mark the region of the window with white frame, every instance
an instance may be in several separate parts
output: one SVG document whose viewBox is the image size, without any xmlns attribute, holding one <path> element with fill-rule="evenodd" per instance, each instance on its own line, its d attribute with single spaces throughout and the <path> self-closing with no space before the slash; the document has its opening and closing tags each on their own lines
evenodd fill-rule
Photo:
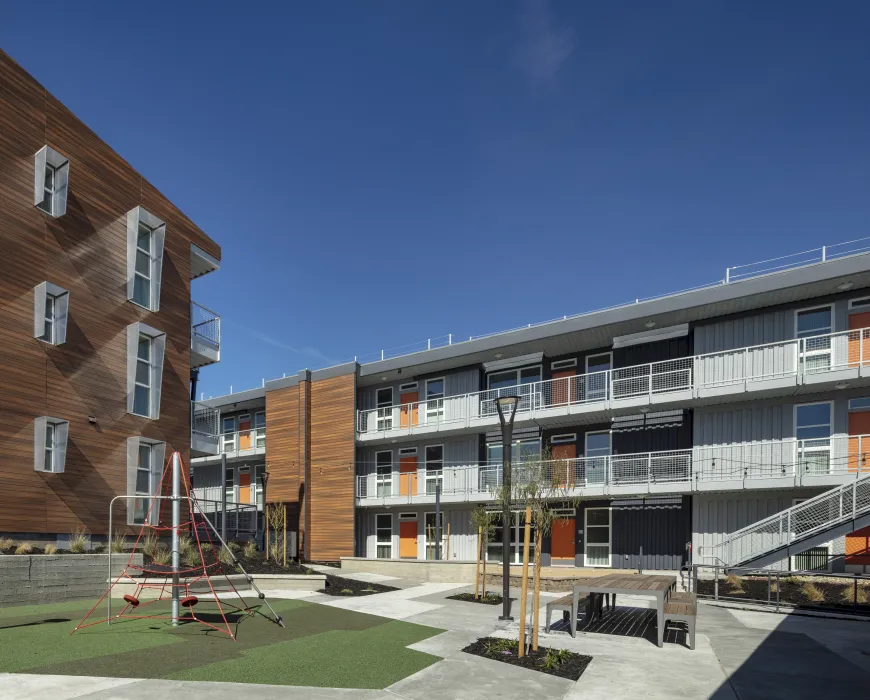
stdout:
<svg viewBox="0 0 870 700">
<path fill-rule="evenodd" d="M 236 502 L 237 500 L 235 492 L 235 469 L 232 467 L 227 467 L 224 482 L 224 489 L 226 496 L 227 502 Z"/>
<path fill-rule="evenodd" d="M 69 425 L 68 421 L 52 417 L 45 416 L 36 418 L 34 430 L 34 469 L 41 472 L 60 473 L 65 472 L 65 460 Z"/>
<path fill-rule="evenodd" d="M 235 426 L 235 416 L 222 418 L 222 434 L 223 452 L 227 453 L 236 452 L 236 438 L 237 438 Z"/>
<path fill-rule="evenodd" d="M 151 311 L 159 311 L 159 305 L 165 235 L 165 223 L 139 206 L 127 213 L 128 300 Z"/>
<path fill-rule="evenodd" d="M 517 439 L 512 442 L 511 459 L 514 464 L 525 462 L 532 462 L 540 460 L 541 454 L 541 442 L 540 438 L 528 438 L 526 439 Z M 490 465 L 501 465 L 503 461 L 503 447 L 501 442 L 493 442 L 487 444 L 487 463 Z"/>
<path fill-rule="evenodd" d="M 63 216 L 66 212 L 70 161 L 64 156 L 46 145 L 34 155 L 34 205 L 50 216 L 57 217 Z"/>
<path fill-rule="evenodd" d="M 611 561 L 610 553 L 611 547 L 611 510 L 608 506 L 598 508 L 586 508 L 584 517 L 585 521 L 584 530 L 585 566 L 594 567 L 611 567 Z"/>
<path fill-rule="evenodd" d="M 166 338 L 165 334 L 142 323 L 135 323 L 128 326 L 127 349 L 127 386 L 128 390 L 127 409 L 129 413 L 152 419 L 159 419 L 164 354 Z"/>
<path fill-rule="evenodd" d="M 388 430 L 392 429 L 393 421 L 393 391 L 392 387 L 385 387 L 377 390 L 376 394 L 377 414 L 377 430 Z"/>
<path fill-rule="evenodd" d="M 794 406 L 795 434 L 797 441 L 797 457 L 798 467 L 802 472 L 811 474 L 828 473 L 830 469 L 831 441 L 832 429 L 832 405 L 829 401 L 820 403 L 802 404 Z"/>
<path fill-rule="evenodd" d="M 440 511 L 438 521 L 435 512 L 429 512 L 425 513 L 424 518 L 425 532 L 424 536 L 425 546 L 425 558 L 428 560 L 436 560 L 436 550 L 435 545 L 440 532 L 440 550 L 438 553 L 441 560 L 446 558 L 447 540 L 445 516 L 444 511 Z"/>
<path fill-rule="evenodd" d="M 380 451 L 376 453 L 376 467 L 377 495 L 387 497 L 392 495 L 392 473 L 393 469 L 392 460 L 392 451 Z"/>
<path fill-rule="evenodd" d="M 425 447 L 425 468 L 426 490 L 426 494 L 436 494 L 436 485 L 443 483 L 443 445 L 433 445 Z"/>
<path fill-rule="evenodd" d="M 808 373 L 829 371 L 832 364 L 832 355 L 831 334 L 833 330 L 833 307 L 828 305 L 821 307 L 796 311 L 795 329 L 797 338 L 801 340 L 801 360 L 803 367 L 803 371 Z"/>
<path fill-rule="evenodd" d="M 492 415 L 497 413 L 495 399 L 500 396 L 516 395 L 520 397 L 516 411 L 521 412 L 529 410 L 535 400 L 536 387 L 540 390 L 540 383 L 542 379 L 542 365 L 499 371 L 487 374 L 487 386 L 490 391 L 490 398 L 482 408 L 485 413 Z"/>
<path fill-rule="evenodd" d="M 606 481 L 608 465 L 612 451 L 611 435 L 610 431 L 592 431 L 585 434 L 584 466 L 587 484 L 602 484 Z"/>
<path fill-rule="evenodd" d="M 436 379 L 426 379 L 426 418 L 427 422 L 436 422 L 444 416 L 445 381 L 443 377 Z"/>
<path fill-rule="evenodd" d="M 520 511 L 512 511 L 509 527 L 509 550 L 507 555 L 508 563 L 518 564 L 522 563 L 523 557 L 525 522 L 524 524 L 524 514 Z M 503 551 L 503 531 L 501 513 L 494 516 L 493 525 L 493 534 L 488 542 L 486 555 L 487 561 L 502 563 L 504 558 Z M 536 536 L 536 527 L 533 523 L 530 528 L 530 553 L 529 560 L 531 564 L 534 560 L 534 556 Z"/>
<path fill-rule="evenodd" d="M 258 448 L 265 448 L 265 427 L 266 415 L 264 411 L 255 412 L 254 418 L 255 438 L 256 441 L 255 446 Z"/>
<path fill-rule="evenodd" d="M 150 511 L 150 522 L 156 525 L 160 509 L 159 503 L 152 504 L 153 498 L 157 493 L 163 471 L 163 462 L 165 455 L 165 443 L 142 437 L 131 437 L 127 443 L 127 495 L 135 497 L 127 499 L 128 525 L 144 524 Z"/>
<path fill-rule="evenodd" d="M 388 559 L 392 558 L 392 514 L 386 513 L 384 514 L 376 514 L 376 558 Z"/>
<path fill-rule="evenodd" d="M 599 401 L 607 398 L 610 383 L 609 380 L 610 376 L 608 373 L 612 368 L 613 363 L 612 352 L 598 354 L 585 357 L 585 378 L 584 382 L 585 396 L 585 401 Z"/>
<path fill-rule="evenodd" d="M 44 282 L 34 287 L 34 337 L 44 342 L 55 345 L 60 345 L 64 343 L 66 338 L 69 303 L 69 292 L 61 287 L 48 282 Z"/>
</svg>

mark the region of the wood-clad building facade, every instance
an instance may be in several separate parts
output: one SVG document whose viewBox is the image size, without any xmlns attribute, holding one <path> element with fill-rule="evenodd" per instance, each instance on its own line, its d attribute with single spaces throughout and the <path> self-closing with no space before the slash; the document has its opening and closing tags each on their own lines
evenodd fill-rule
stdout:
<svg viewBox="0 0 870 700">
<path fill-rule="evenodd" d="M 176 449 L 189 460 L 191 437 L 191 247 L 218 261 L 221 249 L 125 161 L 9 57 L 0 51 L 0 317 L 0 517 L 0 533 L 48 538 L 84 527 L 94 535 L 106 534 L 109 499 L 128 493 L 130 485 L 130 438 L 143 438 L 147 444 L 161 444 L 166 456 Z M 130 342 L 132 324 L 142 324 L 165 340 L 161 360 L 151 358 L 160 384 L 152 389 L 151 418 L 130 413 Z M 154 237 L 148 273 L 154 311 L 132 301 L 130 212 L 144 212 L 160 222 L 160 252 Z M 65 292 L 62 343 L 48 342 L 35 336 L 35 293 L 46 283 Z M 38 153 L 47 146 L 47 152 L 65 160 L 62 186 L 63 211 L 48 213 L 33 202 L 42 176 Z M 58 420 L 65 433 L 62 470 L 35 469 L 35 454 L 40 452 L 34 425 L 43 416 Z"/>
</svg>

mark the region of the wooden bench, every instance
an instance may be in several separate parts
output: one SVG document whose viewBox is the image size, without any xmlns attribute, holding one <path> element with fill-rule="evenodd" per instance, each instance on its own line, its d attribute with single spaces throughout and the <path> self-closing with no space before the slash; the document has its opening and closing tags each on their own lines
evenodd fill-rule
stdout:
<svg viewBox="0 0 870 700">
<path fill-rule="evenodd" d="M 697 601 L 682 601 L 670 600 L 664 604 L 664 627 L 666 628 L 669 621 L 674 622 L 678 621 L 686 623 L 688 629 L 690 649 L 695 650 L 695 631 L 697 611 Z"/>
<path fill-rule="evenodd" d="M 697 603 L 697 596 L 695 593 L 687 592 L 680 592 L 674 591 L 669 594 L 668 599 L 669 602 L 692 603 Z"/>
<path fill-rule="evenodd" d="M 549 633 L 550 627 L 551 615 L 553 610 L 563 610 L 563 620 L 569 620 L 573 604 L 572 593 L 562 597 L 547 603 L 546 606 L 546 621 L 545 632 Z M 582 606 L 588 603 L 588 598 L 581 598 L 578 602 L 578 612 Z"/>
</svg>

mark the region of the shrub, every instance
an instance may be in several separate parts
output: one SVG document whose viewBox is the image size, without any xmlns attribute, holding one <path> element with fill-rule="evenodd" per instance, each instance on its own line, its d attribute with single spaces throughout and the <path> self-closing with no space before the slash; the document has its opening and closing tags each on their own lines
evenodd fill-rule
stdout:
<svg viewBox="0 0 870 700">
<path fill-rule="evenodd" d="M 840 601 L 844 604 L 851 605 L 855 600 L 855 595 L 854 584 L 849 583 L 843 586 L 840 593 Z M 868 601 L 868 590 L 866 587 L 859 585 L 857 592 L 857 604 L 866 604 Z"/>
<path fill-rule="evenodd" d="M 228 547 L 233 553 L 237 553 L 242 550 L 242 546 L 239 542 L 235 541 L 231 541 L 228 543 Z"/>
<path fill-rule="evenodd" d="M 234 563 L 234 555 L 229 549 L 225 547 L 221 547 L 218 557 L 221 562 L 225 564 L 230 565 Z"/>
<path fill-rule="evenodd" d="M 152 556 L 153 563 L 160 565 L 169 565 L 171 558 L 171 554 L 170 550 L 164 547 L 158 547 L 154 552 Z"/>
<path fill-rule="evenodd" d="M 159 542 L 159 538 L 154 530 L 149 530 L 143 539 L 142 538 L 140 548 L 143 553 L 153 558 L 158 548 Z"/>
<path fill-rule="evenodd" d="M 824 595 L 814 583 L 810 581 L 807 581 L 802 584 L 801 589 L 802 592 L 809 602 L 820 602 L 824 600 Z"/>
<path fill-rule="evenodd" d="M 734 574 L 729 574 L 726 578 L 726 582 L 730 588 L 731 592 L 737 593 L 741 593 L 744 591 L 743 587 L 743 583 L 742 579 L 738 576 Z"/>
<path fill-rule="evenodd" d="M 243 549 L 243 556 L 248 559 L 256 557 L 258 551 L 256 543 L 251 541 L 246 543 Z"/>
<path fill-rule="evenodd" d="M 57 553 L 57 548 L 56 544 L 47 544 L 44 549 L 44 553 L 47 555 L 53 555 Z"/>
<path fill-rule="evenodd" d="M 122 553 L 125 551 L 127 544 L 126 538 L 121 530 L 116 530 L 114 534 L 110 537 L 109 544 L 110 551 L 113 553 Z"/>
<path fill-rule="evenodd" d="M 204 554 L 209 553 L 213 551 L 213 546 L 211 543 L 207 542 L 202 544 L 201 544 L 200 548 L 203 553 Z"/>
<path fill-rule="evenodd" d="M 181 560 L 185 567 L 190 568 L 194 568 L 199 566 L 201 562 L 198 551 L 194 547 L 190 547 L 188 550 L 181 554 Z"/>
<path fill-rule="evenodd" d="M 315 573 L 313 569 L 309 568 L 306 568 L 306 572 L 304 572 L 308 575 L 311 575 Z"/>
<path fill-rule="evenodd" d="M 195 549 L 192 539 L 187 534 L 183 534 L 179 536 L 179 553 L 182 558 L 186 556 L 189 552 Z"/>
<path fill-rule="evenodd" d="M 353 590 L 349 589 L 343 589 L 339 592 L 343 595 L 353 595 Z"/>
<path fill-rule="evenodd" d="M 282 552 L 277 543 L 273 543 L 270 547 L 269 552 L 270 552 L 270 556 L 274 561 L 278 562 L 282 557 Z"/>
<path fill-rule="evenodd" d="M 548 648 L 542 663 L 543 668 L 550 670 L 562 665 L 566 661 L 570 659 L 570 652 L 563 649 L 556 649 Z"/>
<path fill-rule="evenodd" d="M 16 555 L 26 555 L 31 553 L 33 549 L 31 545 L 27 542 L 23 542 L 16 547 L 15 552 Z"/>
<path fill-rule="evenodd" d="M 504 639 L 500 638 L 496 640 L 489 640 L 484 643 L 484 650 L 488 655 L 498 654 L 507 651 L 511 651 L 517 648 L 518 644 L 517 640 Z"/>
<path fill-rule="evenodd" d="M 86 529 L 82 527 L 75 530 L 69 535 L 69 549 L 71 553 L 79 554 L 87 552 L 89 541 L 88 534 Z"/>
<path fill-rule="evenodd" d="M 0 537 L 0 551 L 8 550 L 13 548 L 17 545 L 13 539 L 6 537 Z"/>
</svg>

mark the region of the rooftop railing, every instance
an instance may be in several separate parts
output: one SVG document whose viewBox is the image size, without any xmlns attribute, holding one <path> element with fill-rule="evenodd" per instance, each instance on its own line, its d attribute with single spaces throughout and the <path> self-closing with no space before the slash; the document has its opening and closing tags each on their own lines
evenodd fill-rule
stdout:
<svg viewBox="0 0 870 700">
<path fill-rule="evenodd" d="M 357 429 L 360 434 L 411 431 L 417 427 L 439 428 L 443 426 L 472 425 L 474 421 L 497 418 L 495 400 L 502 395 L 518 395 L 520 399 L 517 410 L 518 417 L 545 417 L 548 410 L 565 406 L 598 404 L 642 397 L 660 396 L 678 392 L 720 388 L 744 383 L 822 374 L 839 370 L 870 366 L 870 329 L 857 329 L 834 333 L 728 350 L 646 364 L 428 400 L 357 411 Z"/>
<path fill-rule="evenodd" d="M 778 487 L 819 484 L 819 477 L 859 477 L 870 474 L 870 435 L 839 435 L 809 440 L 788 439 L 693 447 L 688 449 L 616 455 L 607 455 L 513 463 L 512 476 L 515 484 L 522 484 L 533 478 L 559 495 L 578 489 L 616 487 L 620 493 L 630 493 L 635 486 L 638 493 L 648 492 L 652 486 L 673 487 L 675 491 L 695 491 L 707 485 L 713 488 L 735 488 L 730 482 L 740 482 L 739 488 L 759 488 L 759 480 L 779 480 Z M 437 462 L 434 466 L 420 463 L 416 469 L 409 470 L 374 464 L 357 464 L 356 491 L 358 499 L 397 499 L 401 502 L 413 502 L 414 497 L 433 497 L 438 484 L 443 496 L 462 496 L 472 499 L 494 497 L 502 484 L 503 468 L 500 463 Z"/>
</svg>

